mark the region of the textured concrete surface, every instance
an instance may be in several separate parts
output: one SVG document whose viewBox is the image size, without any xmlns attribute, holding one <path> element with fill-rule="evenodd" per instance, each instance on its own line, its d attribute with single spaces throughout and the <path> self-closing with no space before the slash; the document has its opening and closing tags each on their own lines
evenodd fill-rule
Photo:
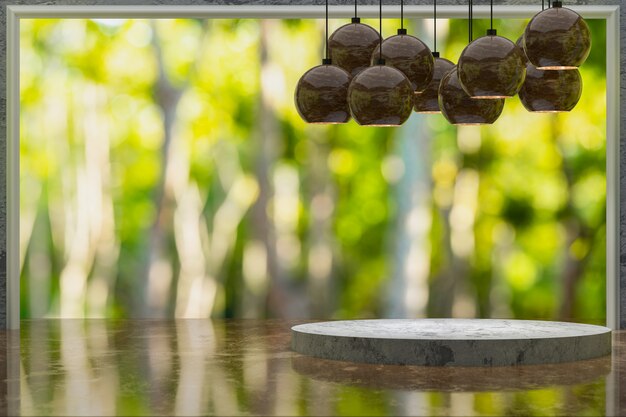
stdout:
<svg viewBox="0 0 626 417">
<path fill-rule="evenodd" d="M 0 0 L 0 61 L 0 328 L 6 327 L 6 201 L 6 74 L 6 9 L 7 5 L 154 5 L 296 5 L 324 4 L 324 0 L 220 0 L 214 1 L 192 0 L 47 0 Z M 619 262 L 620 280 L 619 290 L 620 310 L 620 328 L 626 328 L 626 192 L 621 192 L 620 197 L 620 258 Z M 626 9 L 622 7 L 620 11 L 620 49 L 620 101 L 622 109 L 626 109 Z M 565 5 L 622 5 L 622 0 L 568 0 Z M 626 147 L 620 146 L 620 189 L 626 188 Z M 499 0 L 496 5 L 537 5 L 539 0 Z M 620 112 L 620 144 L 626 136 L 626 112 Z M 467 0 L 439 0 L 438 5 L 467 5 Z M 405 0 L 406 5 L 431 5 L 433 0 Z M 353 1 L 340 1 L 330 0 L 330 5 L 351 5 Z M 361 5 L 378 5 L 378 0 L 358 0 Z M 475 0 L 476 5 L 489 5 L 489 0 Z M 385 1 L 386 5 L 399 4 L 399 0 Z"/>
<path fill-rule="evenodd" d="M 326 359 L 382 364 L 430 366 L 508 366 L 562 363 L 595 358 L 607 355 L 611 352 L 611 330 L 605 327 L 584 324 L 542 321 L 480 319 L 418 319 L 414 320 L 359 320 L 312 323 L 294 326 L 292 330 L 292 348 L 299 353 Z"/>
</svg>

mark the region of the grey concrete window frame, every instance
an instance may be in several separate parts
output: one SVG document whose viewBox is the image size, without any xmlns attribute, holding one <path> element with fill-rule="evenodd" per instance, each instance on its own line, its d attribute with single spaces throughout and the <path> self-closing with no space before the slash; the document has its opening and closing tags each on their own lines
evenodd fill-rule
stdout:
<svg viewBox="0 0 626 417">
<path fill-rule="evenodd" d="M 6 32 L 0 34 L 0 328 L 18 329 L 20 324 L 19 208 L 20 183 L 19 124 L 19 19 L 42 18 L 231 18 L 324 18 L 324 6 L 317 0 L 227 0 L 218 5 L 203 0 L 137 0 L 133 2 L 90 0 L 57 0 L 34 6 L 32 1 L 12 1 L 0 0 L 0 23 L 5 23 Z M 626 39 L 623 22 L 626 17 L 620 0 L 593 1 L 571 0 L 565 4 L 585 17 L 606 20 L 606 44 L 607 50 L 606 75 L 607 79 L 606 162 L 606 208 L 606 325 L 613 329 L 626 329 L 626 237 L 623 233 L 626 229 L 626 202 L 620 195 L 620 189 L 626 185 L 626 178 L 619 173 L 626 173 L 626 151 L 620 147 L 620 141 L 626 137 L 625 123 L 620 124 L 620 107 L 626 98 L 626 90 L 622 91 L 620 80 L 626 88 L 625 71 L 620 65 L 626 66 L 626 52 L 619 39 Z M 494 16 L 498 18 L 530 18 L 540 10 L 540 2 L 536 0 L 500 0 L 494 8 Z M 441 19 L 454 18 L 466 18 L 467 8 L 465 0 L 439 0 L 438 15 Z M 432 19 L 432 0 L 406 0 L 405 18 Z M 353 12 L 351 1 L 331 1 L 330 15 L 334 18 L 350 18 Z M 360 0 L 359 15 L 363 17 L 378 17 L 377 0 Z M 477 0 L 474 14 L 475 18 L 486 18 L 489 14 L 488 0 Z M 399 2 L 384 6 L 385 16 L 398 16 Z"/>
</svg>

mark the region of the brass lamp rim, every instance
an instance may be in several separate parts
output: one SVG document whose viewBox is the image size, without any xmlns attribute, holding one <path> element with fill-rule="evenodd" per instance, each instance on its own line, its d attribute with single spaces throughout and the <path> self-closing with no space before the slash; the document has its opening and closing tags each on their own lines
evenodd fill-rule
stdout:
<svg viewBox="0 0 626 417">
<path fill-rule="evenodd" d="M 402 125 L 400 124 L 370 124 L 364 123 L 360 125 L 362 126 L 377 127 L 399 127 Z"/>
<path fill-rule="evenodd" d="M 483 100 L 503 99 L 506 99 L 514 97 L 514 95 L 496 95 L 492 96 L 471 96 L 472 99 Z"/>
<path fill-rule="evenodd" d="M 531 113 L 567 113 L 572 111 L 574 109 L 569 109 L 571 110 L 538 110 L 528 111 Z"/>
<path fill-rule="evenodd" d="M 540 67 L 534 67 L 539 70 L 544 70 L 548 71 L 553 70 L 574 70 L 580 68 L 576 66 L 542 66 Z"/>
</svg>

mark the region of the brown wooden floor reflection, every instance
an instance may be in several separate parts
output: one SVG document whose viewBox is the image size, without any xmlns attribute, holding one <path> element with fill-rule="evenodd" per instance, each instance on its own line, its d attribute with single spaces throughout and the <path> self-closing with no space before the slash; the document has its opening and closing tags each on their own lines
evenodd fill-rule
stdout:
<svg viewBox="0 0 626 417">
<path fill-rule="evenodd" d="M 614 356 L 567 364 L 497 368 L 434 368 L 399 366 L 381 366 L 324 360 L 302 356 L 290 350 L 290 327 L 297 322 L 270 320 L 186 320 L 166 321 L 42 320 L 23 322 L 20 333 L 0 332 L 4 355 L 1 359 L 5 380 L 0 400 L 0 414 L 11 415 L 360 415 L 591 415 L 625 414 L 621 377 L 626 374 L 626 332 L 614 332 Z"/>
</svg>

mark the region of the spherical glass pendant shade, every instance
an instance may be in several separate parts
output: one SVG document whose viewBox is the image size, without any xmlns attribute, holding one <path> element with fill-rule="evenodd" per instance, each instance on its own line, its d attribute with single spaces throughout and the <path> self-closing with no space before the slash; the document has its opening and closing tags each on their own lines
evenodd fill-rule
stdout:
<svg viewBox="0 0 626 417">
<path fill-rule="evenodd" d="M 451 124 L 460 125 L 470 125 L 491 124 L 497 120 L 503 110 L 505 99 L 475 99 L 470 97 L 463 89 L 460 83 L 457 73 L 457 69 L 455 66 L 445 75 L 441 81 L 439 92 L 439 102 L 440 108 L 444 116 Z"/>
<path fill-rule="evenodd" d="M 374 49 L 378 46 L 380 41 L 378 32 L 370 26 L 359 23 L 358 18 L 354 18 L 352 23 L 343 26 L 336 30 L 330 37 L 328 41 L 328 45 L 330 50 L 330 56 L 334 64 L 344 69 L 354 76 L 362 70 L 370 66 L 370 60 Z"/>
<path fill-rule="evenodd" d="M 455 67 L 454 65 L 450 60 L 439 58 L 438 53 L 434 59 L 434 67 L 432 80 L 428 85 L 425 90 L 420 93 L 416 93 L 414 97 L 414 110 L 419 113 L 440 113 L 441 111 L 439 107 L 438 96 L 440 81 L 448 71 Z"/>
<path fill-rule="evenodd" d="M 533 17 L 525 29 L 523 42 L 526 55 L 531 63 L 537 68 L 550 70 L 565 69 L 574 69 L 582 65 L 590 53 L 591 45 L 591 37 L 588 25 L 580 15 L 570 9 L 558 7 L 558 3 L 554 7 L 544 10 Z"/>
<path fill-rule="evenodd" d="M 433 77 L 434 65 L 434 59 L 428 46 L 419 39 L 413 36 L 406 34 L 406 29 L 398 29 L 398 35 L 392 36 L 384 40 L 382 44 L 382 57 L 388 65 L 396 68 L 405 74 L 411 83 L 414 91 L 420 92 L 426 89 Z M 380 55 L 380 46 L 377 46 L 372 55 L 372 65 L 375 65 Z"/>
<path fill-rule="evenodd" d="M 494 30 L 493 35 L 489 34 L 475 40 L 466 47 L 459 58 L 458 67 L 458 74 L 461 85 L 468 95 L 474 98 L 508 98 L 517 94 L 524 80 L 526 68 L 522 51 L 511 41 L 503 37 L 497 36 Z"/>
<path fill-rule="evenodd" d="M 405 122 L 410 115 L 413 107 L 413 89 L 407 77 L 398 69 L 384 65 L 376 65 L 363 70 L 353 78 L 348 89 L 348 101 L 352 116 L 358 124 L 372 126 L 398 126 Z"/>
<path fill-rule="evenodd" d="M 567 112 L 572 110 L 578 102 L 582 93 L 582 78 L 578 69 L 570 70 L 542 70 L 538 69 L 529 63 L 527 67 L 527 73 L 525 82 L 519 92 L 519 96 L 522 103 L 527 110 L 533 112 Z"/>
<path fill-rule="evenodd" d="M 524 35 L 520 36 L 516 42 L 516 45 L 520 50 L 522 52 L 524 64 L 527 65 L 529 62 L 527 57 L 526 56 L 525 51 L 523 45 L 523 36 Z"/>
<path fill-rule="evenodd" d="M 345 123 L 350 120 L 349 106 L 347 100 L 347 94 L 351 78 L 348 72 L 337 66 L 328 64 L 324 64 L 315 67 L 306 72 L 300 79 L 295 90 L 295 102 L 298 112 L 304 121 L 308 123 L 329 124 Z"/>
</svg>

